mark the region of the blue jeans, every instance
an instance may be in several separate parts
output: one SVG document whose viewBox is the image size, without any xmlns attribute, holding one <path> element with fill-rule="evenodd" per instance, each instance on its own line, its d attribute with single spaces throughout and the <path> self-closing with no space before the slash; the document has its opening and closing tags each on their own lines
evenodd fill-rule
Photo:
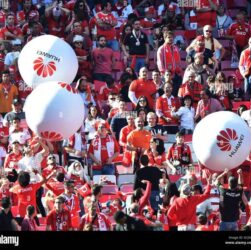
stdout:
<svg viewBox="0 0 251 250">
<path fill-rule="evenodd" d="M 115 39 L 111 40 L 108 40 L 107 43 L 107 47 L 111 48 L 113 51 L 119 51 L 119 44 L 117 40 Z"/>
<path fill-rule="evenodd" d="M 248 99 L 250 98 L 251 94 L 251 76 L 247 77 L 246 77 L 244 81 L 244 88 L 245 98 Z"/>
<path fill-rule="evenodd" d="M 161 199 L 159 195 L 159 191 L 151 191 L 150 200 L 151 207 L 155 210 L 153 211 L 158 211 L 159 207 L 157 206 L 162 203 Z"/>
<path fill-rule="evenodd" d="M 115 173 L 115 166 L 112 164 L 105 164 L 107 165 L 103 165 L 101 170 L 93 170 L 92 172 L 93 176 L 96 175 L 114 175 Z"/>
<path fill-rule="evenodd" d="M 144 67 L 145 66 L 146 66 L 145 62 L 145 58 L 136 58 L 136 63 L 134 69 L 136 73 L 139 73 L 140 68 Z M 128 63 L 128 66 L 132 65 L 131 64 L 131 58 Z"/>
<path fill-rule="evenodd" d="M 238 226 L 237 222 L 224 222 L 222 221 L 221 220 L 220 225 L 219 231 L 238 231 Z"/>
</svg>

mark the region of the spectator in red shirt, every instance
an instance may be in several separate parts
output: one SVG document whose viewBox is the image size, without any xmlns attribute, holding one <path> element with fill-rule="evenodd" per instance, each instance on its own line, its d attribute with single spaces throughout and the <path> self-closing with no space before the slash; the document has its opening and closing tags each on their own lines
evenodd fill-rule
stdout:
<svg viewBox="0 0 251 250">
<path fill-rule="evenodd" d="M 70 231 L 72 230 L 71 217 L 70 212 L 67 210 L 63 208 L 64 200 L 64 198 L 60 196 L 55 199 L 54 209 L 48 214 L 46 221 L 46 230 L 49 231 Z"/>
<path fill-rule="evenodd" d="M 36 193 L 39 188 L 52 176 L 48 175 L 47 179 L 43 178 L 35 171 L 33 172 L 39 176 L 41 181 L 36 183 L 30 183 L 30 175 L 28 172 L 20 171 L 18 177 L 18 184 L 17 184 L 10 189 L 10 192 L 17 194 L 18 200 L 18 213 L 22 218 L 24 217 L 26 213 L 26 209 L 28 205 L 32 205 L 35 207 L 37 207 L 36 197 Z"/>
<path fill-rule="evenodd" d="M 153 109 L 154 105 L 154 98 L 153 96 L 156 92 L 156 87 L 154 83 L 152 81 L 148 80 L 148 71 L 146 67 L 142 67 L 139 72 L 139 77 L 138 79 L 133 81 L 130 86 L 129 89 L 128 96 L 129 98 L 135 106 L 137 105 L 139 98 L 139 97 L 143 96 L 148 99 L 147 100 L 149 104 L 150 109 Z"/>
<path fill-rule="evenodd" d="M 174 134 L 178 132 L 178 120 L 173 118 L 171 112 L 178 109 L 180 105 L 178 98 L 173 96 L 172 93 L 173 87 L 171 83 L 165 83 L 163 88 L 164 90 L 164 94 L 158 98 L 157 97 L 156 106 L 156 113 L 159 119 L 159 124 L 163 125 L 166 129 L 168 133 Z"/>
<path fill-rule="evenodd" d="M 107 77 L 111 77 L 113 65 L 114 63 L 114 58 L 112 49 L 106 47 L 107 40 L 106 40 L 105 36 L 101 35 L 102 36 L 99 36 L 97 40 L 98 44 L 99 47 L 94 49 L 92 53 L 93 63 L 93 78 L 94 80 L 105 81 Z"/>
<path fill-rule="evenodd" d="M 165 71 L 167 70 L 171 71 L 173 78 L 173 87 L 174 87 L 173 91 L 173 95 L 177 97 L 178 91 L 178 90 L 182 82 L 181 74 L 182 72 L 181 65 L 181 61 L 179 49 L 173 42 L 174 40 L 174 35 L 172 31 L 167 31 L 165 34 L 165 43 L 161 46 L 158 48 L 157 55 L 157 64 L 158 68 L 162 75 L 164 75 Z"/>
<path fill-rule="evenodd" d="M 245 22 L 245 13 L 242 11 L 244 10 L 239 10 L 236 16 L 236 22 L 232 23 L 228 30 L 227 29 L 227 34 L 225 37 L 229 39 L 233 39 L 235 41 L 236 45 L 237 53 L 238 53 L 238 57 L 240 57 L 241 52 L 248 44 L 248 40 L 251 34 L 249 24 Z"/>
<path fill-rule="evenodd" d="M 203 26 L 208 24 L 214 27 L 215 27 L 216 23 L 216 18 L 217 14 L 216 13 L 218 5 L 218 0 L 200 0 L 200 4 L 197 4 L 196 9 L 198 25 L 198 27 L 203 27 Z"/>
<path fill-rule="evenodd" d="M 4 169 L 8 174 L 8 172 L 13 170 L 14 169 L 18 170 L 18 164 L 19 160 L 21 160 L 23 156 L 21 151 L 20 144 L 17 140 L 16 140 L 11 143 L 11 150 L 6 156 L 4 163 Z"/>
<path fill-rule="evenodd" d="M 97 134 L 93 140 L 92 141 L 89 148 L 89 155 L 93 162 L 93 175 L 102 174 L 108 174 L 113 175 L 115 172 L 115 168 L 113 163 L 111 162 L 118 156 L 119 152 L 119 146 L 115 138 L 108 134 L 107 130 L 104 124 L 100 123 L 98 126 Z"/>
<path fill-rule="evenodd" d="M 95 202 L 91 202 L 89 205 L 88 209 L 88 213 L 84 215 L 81 219 L 81 223 L 79 227 L 79 231 L 112 231 L 112 226 L 110 221 L 104 214 L 97 211 L 97 206 Z"/>
<path fill-rule="evenodd" d="M 209 198 L 210 194 L 211 187 L 208 183 L 208 185 L 205 191 L 202 195 L 192 195 L 191 192 L 191 188 L 189 184 L 184 184 L 181 188 L 181 192 L 179 197 L 174 201 L 168 211 L 168 216 L 170 220 L 176 220 L 176 224 L 178 227 L 178 231 L 193 231 L 195 230 L 196 220 L 196 206 L 200 203 Z"/>
<path fill-rule="evenodd" d="M 239 70 L 241 74 L 244 79 L 244 92 L 246 96 L 244 97 L 248 100 L 250 98 L 251 94 L 251 38 L 249 38 L 248 44 L 248 48 L 242 51 L 241 54 L 239 62 Z"/>
<path fill-rule="evenodd" d="M 200 92 L 201 99 L 198 103 L 195 116 L 195 121 L 199 119 L 199 118 L 202 119 L 207 115 L 218 111 L 222 111 L 223 109 L 220 103 L 217 99 L 213 98 L 210 91 L 207 89 L 203 90 Z"/>
<path fill-rule="evenodd" d="M 67 24 L 67 19 L 70 13 L 71 12 L 67 9 L 62 7 L 62 5 L 57 2 L 59 1 L 55 1 L 51 6 L 46 8 L 45 12 L 45 16 L 48 24 L 48 28 L 49 34 L 57 36 L 61 38 L 64 38 L 65 36 L 65 28 Z"/>
<path fill-rule="evenodd" d="M 191 70 L 191 71 L 188 72 L 188 80 L 184 83 L 183 83 L 179 89 L 178 95 L 180 98 L 184 98 L 186 95 L 190 95 L 195 103 L 197 104 L 200 99 L 200 93 L 203 88 L 202 84 L 195 80 L 196 74 L 195 76 L 195 72 Z"/>
<path fill-rule="evenodd" d="M 111 12 L 112 8 L 110 1 L 106 1 L 101 4 L 101 6 L 102 10 L 95 15 L 94 20 L 95 23 L 97 27 L 97 35 L 101 37 L 101 35 L 105 37 L 107 41 L 107 46 L 113 50 L 114 51 L 118 51 L 119 49 L 119 44 L 117 40 L 116 39 L 116 34 L 115 27 L 117 24 L 117 20 Z"/>
<path fill-rule="evenodd" d="M 4 28 L 3 27 L 1 31 L 3 38 L 1 39 L 6 40 L 14 40 L 18 38 L 21 40 L 23 40 L 23 35 L 21 29 L 16 27 L 15 22 L 15 16 L 13 12 L 9 12 L 6 17 L 6 24 Z"/>
</svg>

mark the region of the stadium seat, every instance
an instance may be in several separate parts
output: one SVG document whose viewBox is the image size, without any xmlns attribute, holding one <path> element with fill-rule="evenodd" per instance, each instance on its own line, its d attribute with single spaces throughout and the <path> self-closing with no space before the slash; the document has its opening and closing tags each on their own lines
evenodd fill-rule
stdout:
<svg viewBox="0 0 251 250">
<path fill-rule="evenodd" d="M 233 106 L 233 111 L 235 111 L 235 113 L 238 109 L 240 105 L 244 105 L 249 109 L 251 104 L 250 101 L 242 101 L 238 102 L 232 102 Z"/>
<path fill-rule="evenodd" d="M 232 45 L 231 44 L 230 40 L 228 39 L 221 39 L 219 38 L 217 39 L 222 46 L 226 49 L 230 49 Z"/>
<path fill-rule="evenodd" d="M 233 69 L 231 66 L 231 61 L 229 60 L 225 61 L 221 61 L 221 70 L 224 71 L 229 71 L 227 70 L 232 71 Z"/>
<path fill-rule="evenodd" d="M 134 183 L 134 174 L 121 174 L 123 175 L 119 175 L 117 179 L 117 184 L 119 187 L 123 184 Z"/>
<path fill-rule="evenodd" d="M 116 194 L 118 192 L 118 188 L 117 185 L 103 185 L 102 192 L 102 194 Z"/>
<path fill-rule="evenodd" d="M 133 192 L 133 184 L 122 184 L 120 187 L 120 191 L 123 193 L 129 193 Z"/>
<path fill-rule="evenodd" d="M 196 30 L 187 30 L 184 32 L 184 36 L 186 40 L 190 41 L 196 38 L 197 34 Z"/>
<path fill-rule="evenodd" d="M 119 175 L 128 174 L 132 174 L 133 172 L 133 170 L 131 166 L 130 167 L 126 167 L 120 164 L 118 165 L 116 165 L 116 171 L 118 174 Z"/>
<path fill-rule="evenodd" d="M 110 185 L 114 185 L 115 184 L 116 186 L 116 176 L 114 175 L 94 175 L 93 178 L 93 183 L 96 184 L 100 183 L 101 179 L 106 179 L 106 182 L 104 182 Z"/>
</svg>

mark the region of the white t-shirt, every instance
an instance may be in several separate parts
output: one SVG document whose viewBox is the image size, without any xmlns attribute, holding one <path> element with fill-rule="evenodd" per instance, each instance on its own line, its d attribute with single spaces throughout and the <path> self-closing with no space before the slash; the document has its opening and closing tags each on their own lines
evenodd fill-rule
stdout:
<svg viewBox="0 0 251 250">
<path fill-rule="evenodd" d="M 24 156 L 18 163 L 18 170 L 21 171 L 26 171 L 30 173 L 30 179 L 31 183 L 35 183 L 40 181 L 40 179 L 33 171 L 33 169 L 36 169 L 41 175 L 41 163 L 43 159 L 43 154 L 40 152 L 31 157 Z"/>
<path fill-rule="evenodd" d="M 180 107 L 178 111 L 174 113 L 176 115 L 180 117 L 180 126 L 181 128 L 190 129 L 194 130 L 194 122 L 195 110 L 192 106 L 190 110 L 189 108 L 184 106 L 185 107 Z"/>
</svg>

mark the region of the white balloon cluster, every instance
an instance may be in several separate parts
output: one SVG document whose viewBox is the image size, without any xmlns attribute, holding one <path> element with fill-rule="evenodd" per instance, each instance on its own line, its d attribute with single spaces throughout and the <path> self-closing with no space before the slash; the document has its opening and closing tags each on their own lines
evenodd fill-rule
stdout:
<svg viewBox="0 0 251 250">
<path fill-rule="evenodd" d="M 24 106 L 24 110 L 26 114 L 26 120 L 29 127 L 35 134 L 45 139 L 52 141 L 67 139 L 79 129 L 83 123 L 84 115 L 84 105 L 81 97 L 75 89 L 70 86 L 76 75 L 78 68 L 78 63 L 76 55 L 73 49 L 66 42 L 59 38 L 51 35 L 44 35 L 29 41 L 22 50 L 19 57 L 18 64 L 20 73 L 27 85 L 33 88 L 32 92 L 27 98 Z"/>
</svg>

